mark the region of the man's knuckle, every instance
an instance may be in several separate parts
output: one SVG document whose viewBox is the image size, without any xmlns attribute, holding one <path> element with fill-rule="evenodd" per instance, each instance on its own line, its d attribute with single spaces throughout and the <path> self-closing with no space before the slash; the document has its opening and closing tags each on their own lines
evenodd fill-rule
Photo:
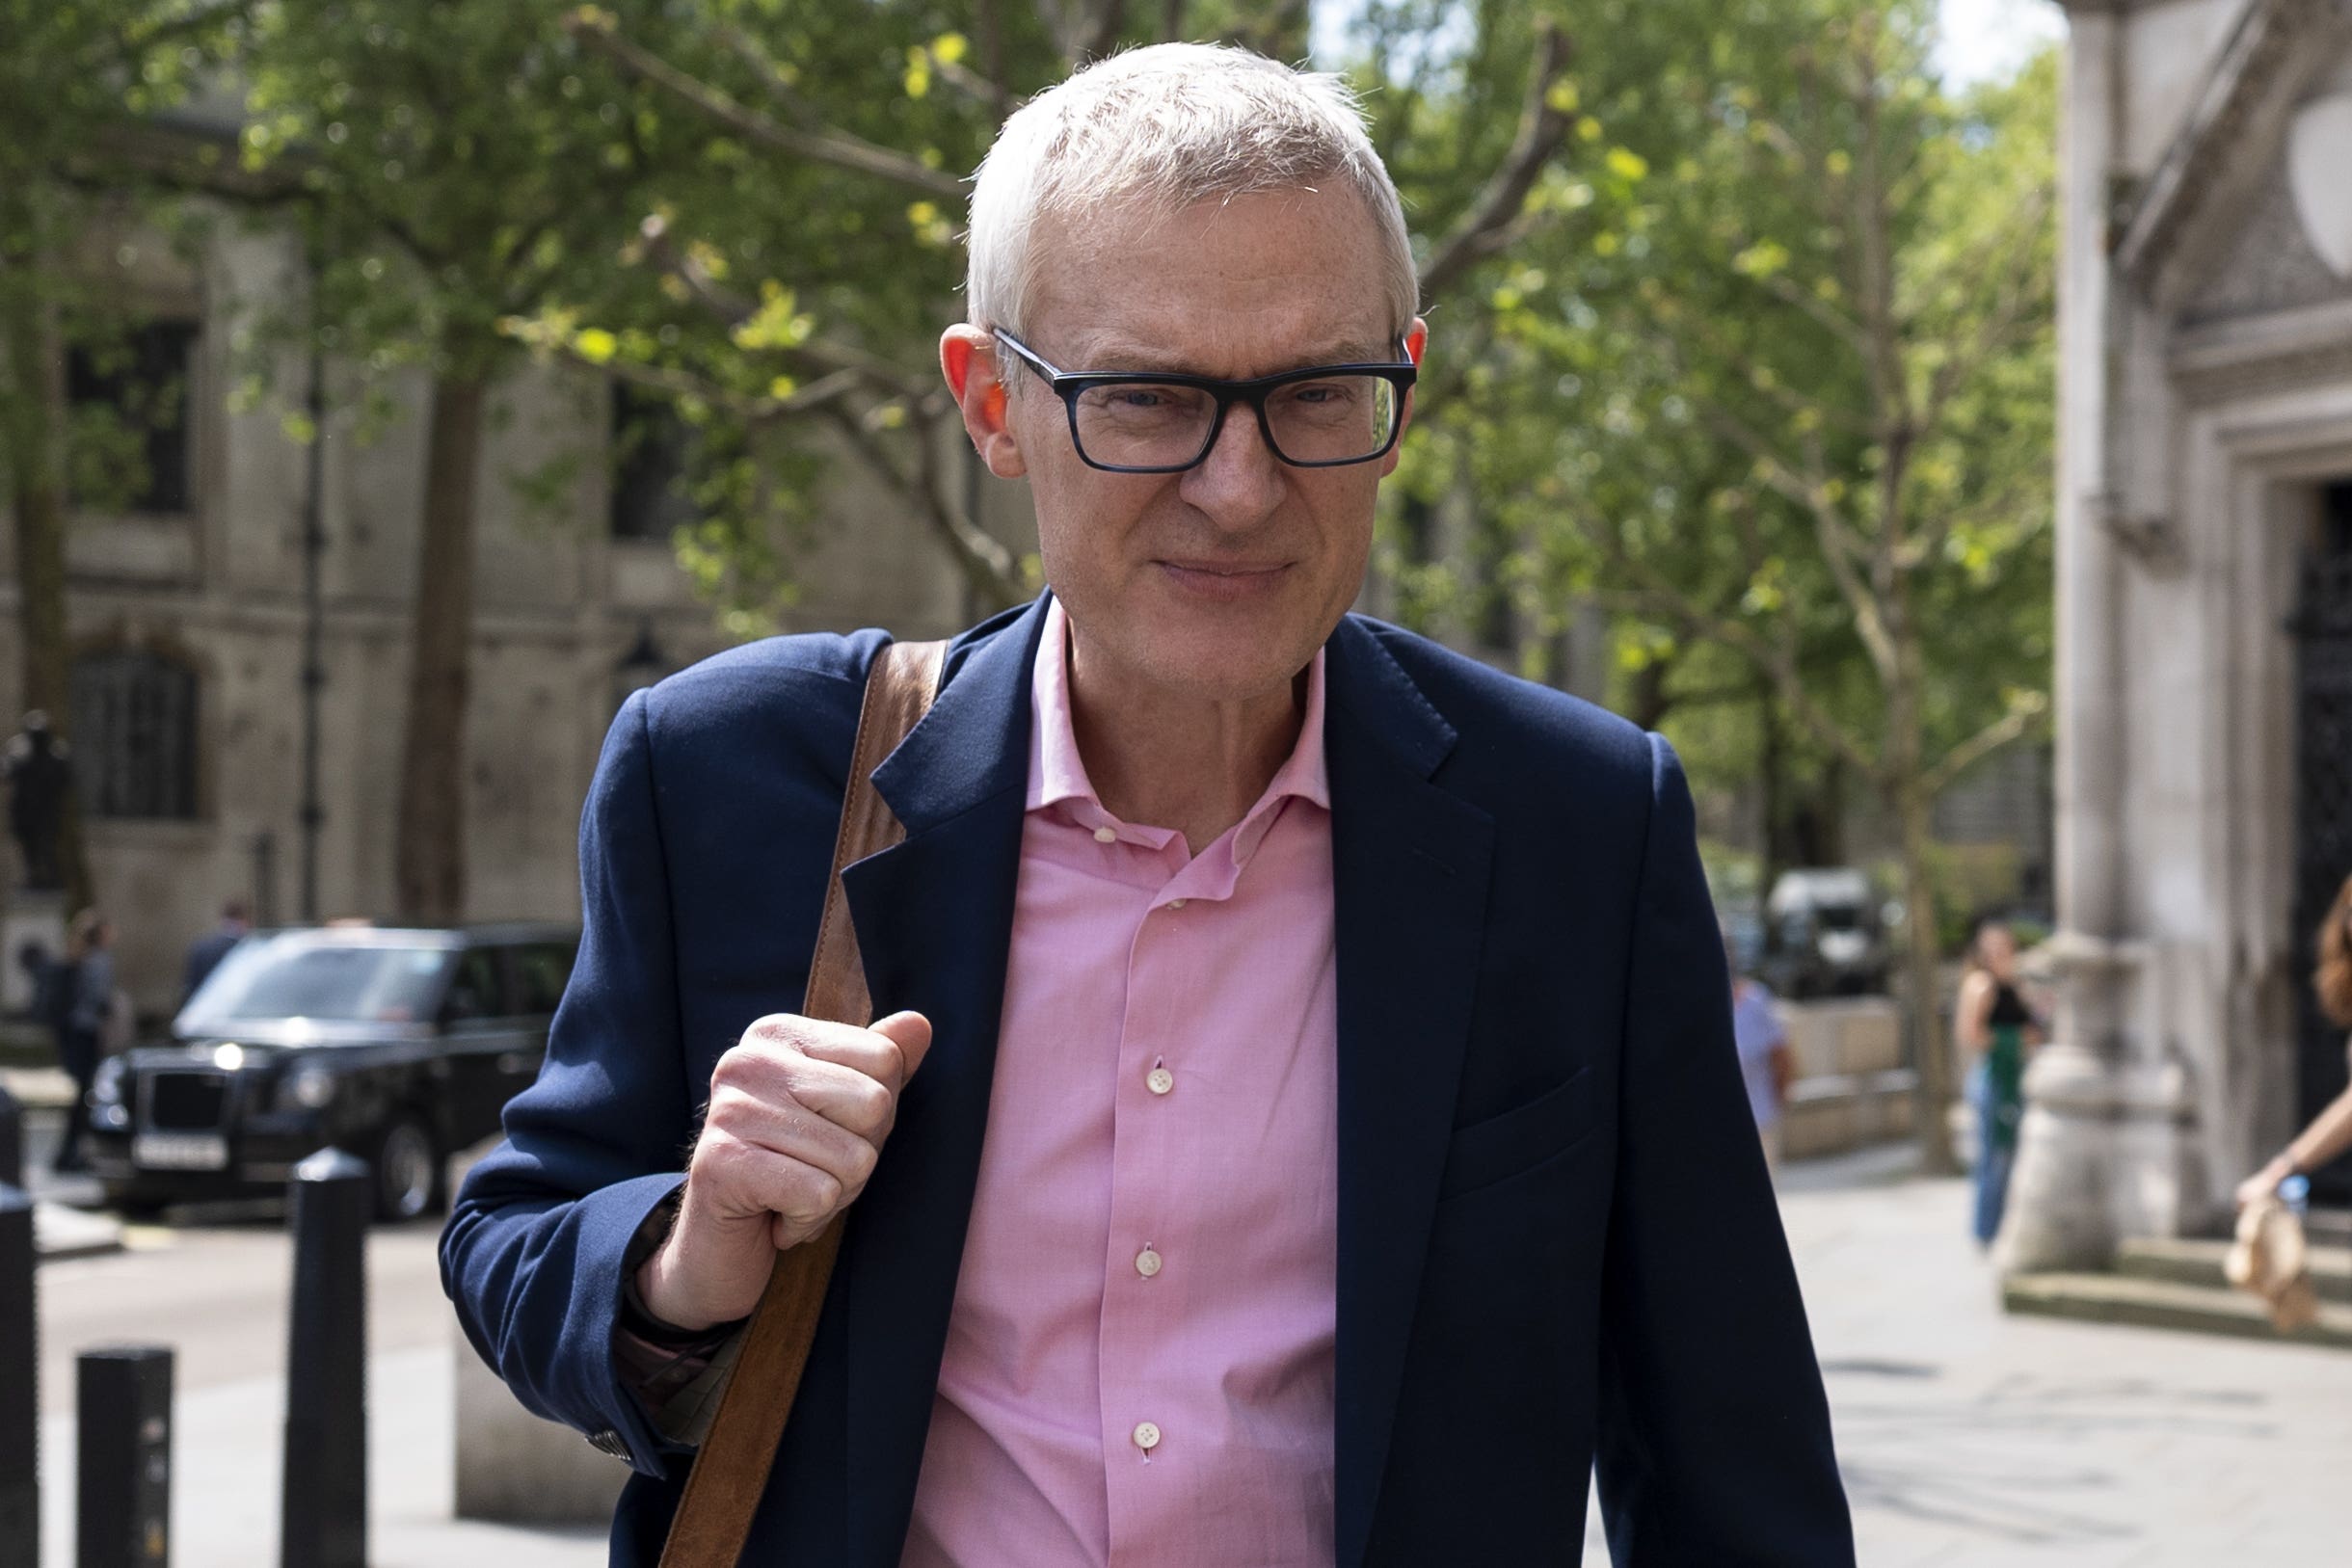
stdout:
<svg viewBox="0 0 2352 1568">
<path fill-rule="evenodd" d="M 873 1143 L 861 1139 L 854 1142 L 848 1155 L 849 1176 L 860 1189 L 869 1180 L 878 1163 L 879 1152 Z"/>
</svg>

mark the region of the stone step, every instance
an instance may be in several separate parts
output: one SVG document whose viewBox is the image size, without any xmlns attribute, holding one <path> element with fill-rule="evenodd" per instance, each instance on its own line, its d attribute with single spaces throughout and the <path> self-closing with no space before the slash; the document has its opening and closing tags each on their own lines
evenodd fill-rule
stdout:
<svg viewBox="0 0 2352 1568">
<path fill-rule="evenodd" d="M 2217 1289 L 2230 1289 L 2223 1266 L 2231 1245 L 2227 1241 L 2192 1238 L 2150 1238 L 2125 1242 L 2119 1250 L 2115 1271 L 2125 1276 Z M 2352 1305 L 2352 1251 L 2314 1240 L 2310 1249 L 2310 1266 L 2315 1288 L 2322 1299 Z"/>
<path fill-rule="evenodd" d="M 2284 1336 L 2272 1327 L 2263 1305 L 2252 1295 L 2232 1289 L 2208 1288 L 2119 1274 L 2044 1273 L 2013 1276 L 2003 1286 L 2003 1303 L 2011 1313 L 2308 1344 L 2352 1350 L 2352 1306 L 2331 1301 L 2321 1303 L 2318 1322 Z"/>
</svg>

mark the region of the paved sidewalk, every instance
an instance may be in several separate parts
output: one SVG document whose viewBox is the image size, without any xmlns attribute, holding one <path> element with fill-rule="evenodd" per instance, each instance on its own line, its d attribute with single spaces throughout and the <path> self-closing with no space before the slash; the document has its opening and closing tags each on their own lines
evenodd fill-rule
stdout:
<svg viewBox="0 0 2352 1568">
<path fill-rule="evenodd" d="M 374 1357 L 369 1365 L 370 1568 L 600 1568 L 605 1561 L 603 1528 L 522 1528 L 454 1520 L 453 1509 L 454 1349 L 419 1348 Z M 171 1559 L 174 1568 L 258 1568 L 278 1562 L 284 1384 L 276 1378 L 203 1388 L 175 1399 Z M 70 1416 L 53 1416 L 42 1422 L 42 1568 L 72 1568 L 75 1422 Z"/>
<path fill-rule="evenodd" d="M 1908 1155 L 1884 1153 L 1791 1169 L 1782 1203 L 1822 1357 L 1863 1568 L 2321 1568 L 2352 1562 L 2352 1353 L 2005 1316 L 1995 1303 L 1993 1276 L 1967 1238 L 1965 1183 L 1893 1179 L 1909 1167 Z"/>
<path fill-rule="evenodd" d="M 2315 1568 L 2352 1563 L 2352 1353 L 2002 1316 L 1989 1270 L 1966 1238 L 1964 1183 L 1903 1180 L 1908 1155 L 1880 1153 L 1789 1169 L 1783 1209 L 1808 1296 L 1865 1568 Z M 604 1561 L 601 1529 L 534 1530 L 453 1521 L 453 1344 L 392 1349 L 370 1362 L 373 1568 L 594 1568 Z M 251 1568 L 275 1561 L 282 1385 L 259 1378 L 192 1390 L 177 1402 L 173 1558 L 175 1568 Z M 62 1413 L 43 1422 L 44 1568 L 70 1564 L 73 1421 Z M 1587 1568 L 1608 1568 L 1595 1516 L 1588 1538 Z"/>
</svg>

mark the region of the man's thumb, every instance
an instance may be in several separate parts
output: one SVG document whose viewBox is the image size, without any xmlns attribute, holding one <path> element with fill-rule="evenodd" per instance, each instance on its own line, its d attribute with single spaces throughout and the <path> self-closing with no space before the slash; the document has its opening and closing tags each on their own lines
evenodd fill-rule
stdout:
<svg viewBox="0 0 2352 1568">
<path fill-rule="evenodd" d="M 932 1037 L 932 1027 L 925 1016 L 912 1011 L 902 1011 L 874 1022 L 869 1028 L 891 1040 L 899 1050 L 904 1069 L 903 1079 L 911 1079 L 926 1055 Z"/>
</svg>

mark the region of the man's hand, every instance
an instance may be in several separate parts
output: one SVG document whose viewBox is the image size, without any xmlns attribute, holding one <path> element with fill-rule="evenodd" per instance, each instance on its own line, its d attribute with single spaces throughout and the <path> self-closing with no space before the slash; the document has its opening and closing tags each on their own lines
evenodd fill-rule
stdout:
<svg viewBox="0 0 2352 1568">
<path fill-rule="evenodd" d="M 894 1124 L 898 1096 L 927 1051 L 932 1028 L 921 1014 L 903 1011 L 864 1029 L 785 1014 L 759 1019 L 719 1061 L 712 1076 L 708 1111 L 691 1157 L 679 1216 L 668 1238 L 637 1272 L 639 1296 L 654 1316 L 681 1328 L 697 1329 L 749 1316 L 762 1295 L 777 1253 L 815 1236 L 861 1193 Z"/>
</svg>

